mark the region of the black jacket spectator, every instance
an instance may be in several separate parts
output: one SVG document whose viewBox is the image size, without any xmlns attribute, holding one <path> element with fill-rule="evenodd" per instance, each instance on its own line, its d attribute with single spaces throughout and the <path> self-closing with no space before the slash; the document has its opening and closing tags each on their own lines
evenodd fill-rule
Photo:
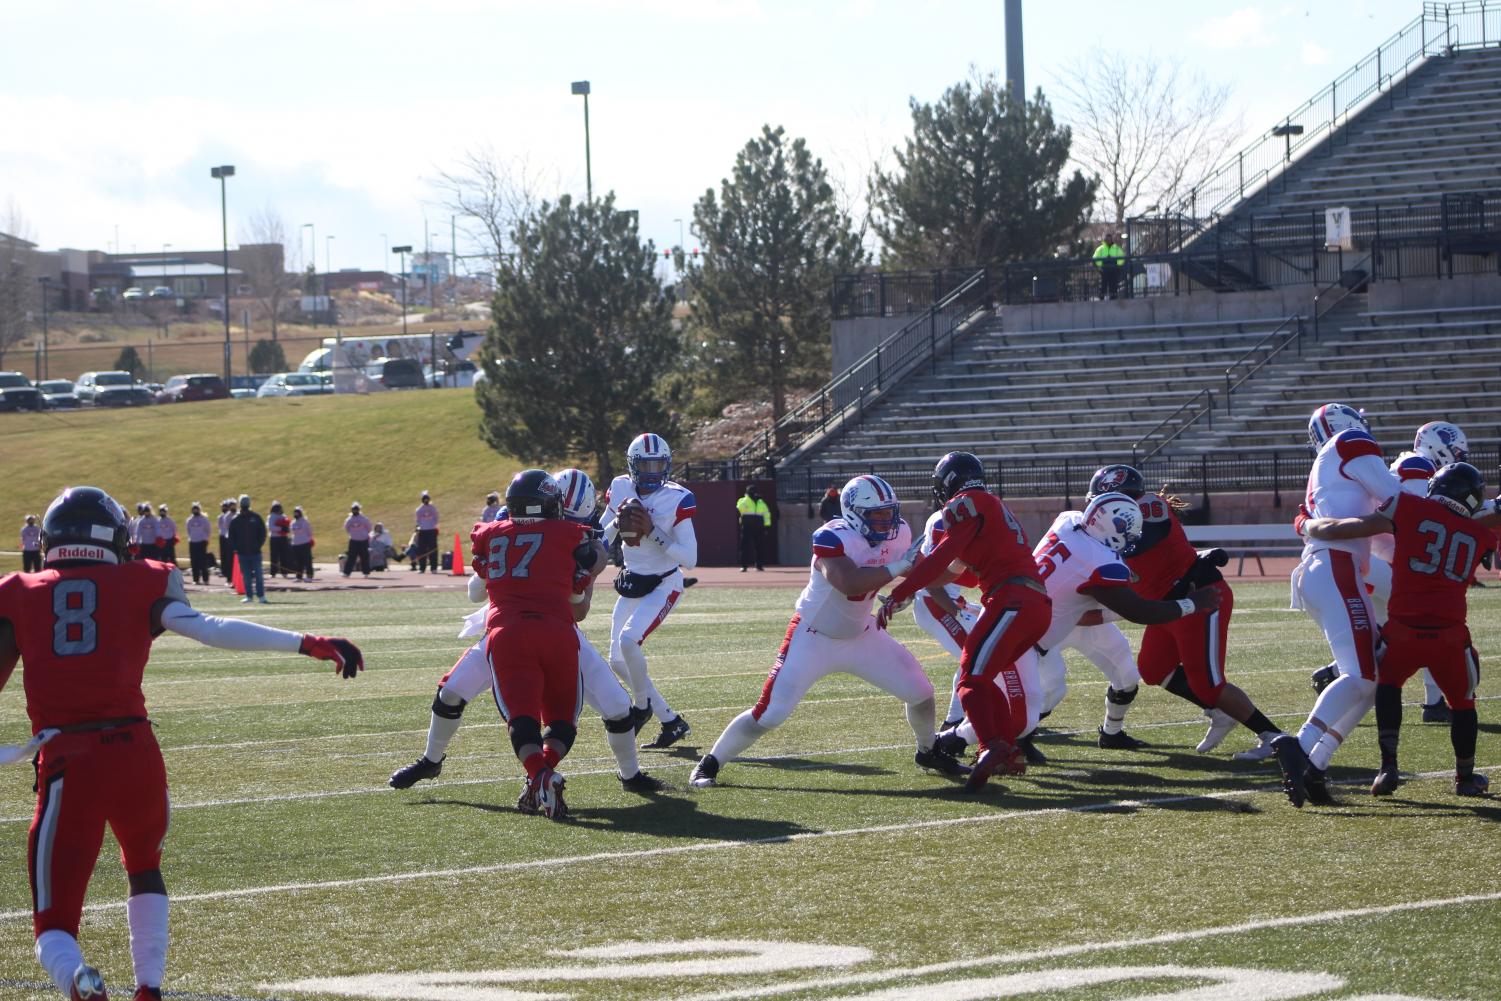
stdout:
<svg viewBox="0 0 1501 1001">
<path fill-rule="evenodd" d="M 838 492 L 831 486 L 820 501 L 819 510 L 819 517 L 825 523 L 841 517 L 842 508 Z"/>
<path fill-rule="evenodd" d="M 235 553 L 260 553 L 267 540 L 267 531 L 265 523 L 260 514 L 252 510 L 242 510 L 230 521 L 229 538 L 231 547 Z"/>
</svg>

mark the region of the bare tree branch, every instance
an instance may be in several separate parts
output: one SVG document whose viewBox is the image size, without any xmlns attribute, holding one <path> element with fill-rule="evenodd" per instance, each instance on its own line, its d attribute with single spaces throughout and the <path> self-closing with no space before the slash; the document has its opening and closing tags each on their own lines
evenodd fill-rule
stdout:
<svg viewBox="0 0 1501 1001">
<path fill-rule="evenodd" d="M 297 277 L 289 272 L 286 259 L 286 224 L 272 206 L 267 205 L 250 216 L 240 239 L 245 277 L 255 300 L 270 321 L 271 341 L 277 341 L 279 313 L 286 296 L 295 288 Z"/>
<path fill-rule="evenodd" d="M 536 211 L 545 184 L 556 189 L 556 179 L 549 170 L 533 168 L 524 156 L 506 160 L 488 145 L 468 150 L 452 168 L 440 171 L 430 182 L 438 196 L 440 205 L 457 217 L 460 231 L 496 264 L 513 249 L 512 233 L 518 221 Z"/>
</svg>

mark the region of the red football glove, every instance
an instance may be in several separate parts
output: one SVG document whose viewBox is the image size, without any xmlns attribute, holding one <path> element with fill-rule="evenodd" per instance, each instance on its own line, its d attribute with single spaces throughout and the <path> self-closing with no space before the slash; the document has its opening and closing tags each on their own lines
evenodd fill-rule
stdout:
<svg viewBox="0 0 1501 1001">
<path fill-rule="evenodd" d="M 347 679 L 351 679 L 364 669 L 363 656 L 359 648 L 346 639 L 339 637 L 328 637 L 306 634 L 303 638 L 299 650 L 302 655 L 334 662 L 336 672 Z"/>
<path fill-rule="evenodd" d="M 1300 537 L 1304 536 L 1304 526 L 1313 516 L 1306 506 L 1306 504 L 1300 503 L 1298 512 L 1293 521 L 1293 526 L 1296 532 Z"/>
<path fill-rule="evenodd" d="M 879 608 L 876 615 L 878 629 L 886 629 L 893 618 L 911 603 L 911 598 L 900 601 L 894 601 L 887 595 L 878 596 Z"/>
</svg>

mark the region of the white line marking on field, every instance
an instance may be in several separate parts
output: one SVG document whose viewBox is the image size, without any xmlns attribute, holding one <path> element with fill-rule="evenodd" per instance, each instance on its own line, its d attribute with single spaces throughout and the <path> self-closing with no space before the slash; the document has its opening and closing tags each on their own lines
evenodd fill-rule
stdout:
<svg viewBox="0 0 1501 1001">
<path fill-rule="evenodd" d="M 703 853 L 713 851 L 909 832 L 1107 811 L 1125 808 L 1136 809 L 1197 801 L 1219 801 L 1257 794 L 1281 794 L 1280 787 L 1261 787 L 1137 799 L 1119 799 L 1072 806 L 1044 808 L 834 830 L 808 832 L 742 840 L 718 840 L 655 848 L 596 853 L 439 870 L 426 870 L 314 882 L 288 883 L 173 896 L 177 903 L 254 897 L 272 894 L 333 889 L 430 879 L 456 878 L 486 874 L 518 872 L 586 864 Z M 83 909 L 89 912 L 123 909 L 123 901 L 88 905 Z M 30 909 L 0 912 L 0 921 L 33 917 Z M 1451 771 L 1419 773 L 1416 778 L 1448 777 Z"/>
</svg>

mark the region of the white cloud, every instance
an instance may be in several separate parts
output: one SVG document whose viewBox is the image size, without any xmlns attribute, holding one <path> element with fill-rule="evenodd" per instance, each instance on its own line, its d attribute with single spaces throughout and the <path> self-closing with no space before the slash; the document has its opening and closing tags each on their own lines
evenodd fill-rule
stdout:
<svg viewBox="0 0 1501 1001">
<path fill-rule="evenodd" d="M 1270 19 L 1262 9 L 1254 7 L 1243 7 L 1218 17 L 1212 18 L 1190 32 L 1190 39 L 1202 45 L 1216 49 L 1230 49 L 1264 47 L 1273 43 L 1273 37 L 1269 29 Z"/>
<path fill-rule="evenodd" d="M 1304 64 L 1310 66 L 1321 66 L 1329 63 L 1332 53 L 1326 48 L 1311 40 L 1305 40 L 1301 49 L 1301 59 Z"/>
</svg>

